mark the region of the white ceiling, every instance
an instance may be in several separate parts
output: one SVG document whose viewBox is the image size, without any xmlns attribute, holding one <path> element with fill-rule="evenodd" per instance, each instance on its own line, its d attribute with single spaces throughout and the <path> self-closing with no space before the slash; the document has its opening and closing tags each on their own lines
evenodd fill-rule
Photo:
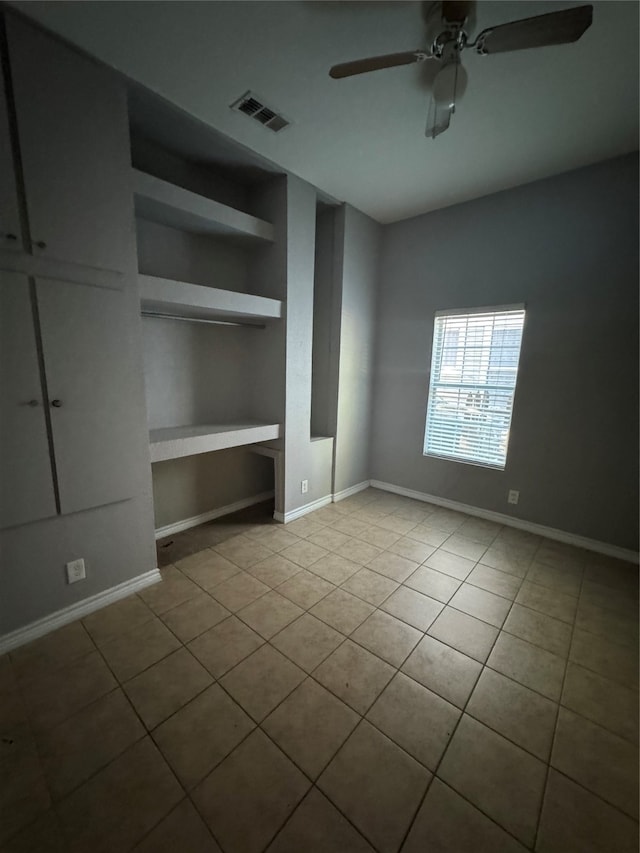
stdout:
<svg viewBox="0 0 640 853">
<path fill-rule="evenodd" d="M 330 65 L 365 56 L 421 48 L 426 46 L 424 16 L 431 4 L 397 2 L 234 2 L 16 2 L 23 12 L 224 133 L 338 199 L 348 202 L 381 222 L 391 222 L 632 151 L 638 148 L 638 6 L 637 2 L 596 2 L 593 25 L 576 44 L 484 57 L 467 50 L 463 60 L 469 76 L 468 90 L 447 132 L 434 141 L 424 137 L 428 92 L 426 64 L 385 70 L 338 81 L 328 78 Z M 581 4 L 568 2 L 478 2 L 473 34 L 490 25 Z M 278 135 L 228 108 L 229 104 L 250 88 L 294 123 Z"/>
</svg>

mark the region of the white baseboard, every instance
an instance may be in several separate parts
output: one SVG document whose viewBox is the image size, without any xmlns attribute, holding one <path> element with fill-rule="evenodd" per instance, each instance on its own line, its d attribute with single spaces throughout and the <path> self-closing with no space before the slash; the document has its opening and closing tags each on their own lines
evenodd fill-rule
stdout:
<svg viewBox="0 0 640 853">
<path fill-rule="evenodd" d="M 581 548 L 605 555 L 637 564 L 640 558 L 638 553 L 628 549 L 591 539 L 582 536 L 513 517 L 497 512 L 476 507 L 425 493 L 419 492 L 376 480 L 370 480 L 371 487 L 390 492 L 417 500 L 434 504 L 511 527 L 519 529 Z"/>
<path fill-rule="evenodd" d="M 284 513 L 274 512 L 274 519 L 280 522 L 287 523 L 325 506 L 332 502 L 332 495 L 328 495 L 316 500 L 294 510 Z"/>
<path fill-rule="evenodd" d="M 362 482 L 341 491 L 334 493 L 332 497 L 334 503 L 345 499 L 370 487 L 370 481 L 367 480 Z"/>
<path fill-rule="evenodd" d="M 36 639 L 78 619 L 130 595 L 161 580 L 161 575 L 158 569 L 154 569 L 120 584 L 53 613 L 41 619 L 0 637 L 0 655 Z"/>
<path fill-rule="evenodd" d="M 155 534 L 156 540 L 171 535 L 178 533 L 215 519 L 267 500 L 274 496 L 274 491 L 271 490 L 240 500 L 236 502 L 181 521 L 170 524 L 156 529 Z"/>
</svg>

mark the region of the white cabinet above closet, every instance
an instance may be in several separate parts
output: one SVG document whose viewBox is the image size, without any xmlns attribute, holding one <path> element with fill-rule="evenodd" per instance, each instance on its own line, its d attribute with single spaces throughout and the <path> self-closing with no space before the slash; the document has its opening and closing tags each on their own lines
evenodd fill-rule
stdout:
<svg viewBox="0 0 640 853">
<path fill-rule="evenodd" d="M 205 234 L 233 236 L 270 242 L 274 241 L 274 229 L 272 224 L 214 200 L 195 193 L 156 177 L 134 169 L 133 180 L 136 215 L 141 218 L 182 230 Z"/>
<path fill-rule="evenodd" d="M 152 276 L 138 275 L 142 312 L 148 314 L 167 315 L 184 319 L 232 321 L 257 324 L 263 321 L 276 320 L 282 318 L 282 301 L 259 296 Z"/>
</svg>

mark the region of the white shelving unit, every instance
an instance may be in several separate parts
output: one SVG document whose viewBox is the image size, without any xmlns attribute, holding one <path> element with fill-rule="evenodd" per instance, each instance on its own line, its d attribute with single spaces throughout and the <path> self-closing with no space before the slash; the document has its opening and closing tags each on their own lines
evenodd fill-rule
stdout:
<svg viewBox="0 0 640 853">
<path fill-rule="evenodd" d="M 150 432 L 150 447 L 152 463 L 262 442 L 280 438 L 282 425 L 251 422 L 247 423 L 220 425 L 204 425 L 157 429 Z"/>
<path fill-rule="evenodd" d="M 169 315 L 187 320 L 216 320 L 257 324 L 280 319 L 282 315 L 282 302 L 278 300 L 179 281 L 140 274 L 138 277 L 141 301 L 141 309 L 143 313 Z"/>
<path fill-rule="evenodd" d="M 200 195 L 133 168 L 133 186 L 136 215 L 150 221 L 187 231 L 204 234 L 233 236 L 270 242 L 274 242 L 274 229 L 272 224 L 234 208 Z"/>
</svg>

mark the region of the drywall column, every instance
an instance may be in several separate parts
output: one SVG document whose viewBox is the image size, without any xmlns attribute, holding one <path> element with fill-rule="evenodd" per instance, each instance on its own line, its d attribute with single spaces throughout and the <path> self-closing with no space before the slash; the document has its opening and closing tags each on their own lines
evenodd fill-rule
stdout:
<svg viewBox="0 0 640 853">
<path fill-rule="evenodd" d="M 384 227 L 379 297 L 372 475 L 377 480 L 520 518 L 629 549 L 637 550 L 638 496 L 638 187 L 637 154 L 633 154 Z M 506 471 L 422 456 L 434 317 L 436 310 L 497 306 L 525 302 L 526 316 Z M 521 491 L 517 507 L 506 503 L 509 488 Z"/>
<path fill-rule="evenodd" d="M 336 212 L 334 243 L 334 285 L 339 293 L 336 302 L 339 307 L 339 351 L 333 493 L 337 495 L 369 479 L 370 428 L 374 364 L 374 345 L 376 298 L 376 283 L 381 232 L 381 226 L 349 205 L 344 205 Z"/>
</svg>

